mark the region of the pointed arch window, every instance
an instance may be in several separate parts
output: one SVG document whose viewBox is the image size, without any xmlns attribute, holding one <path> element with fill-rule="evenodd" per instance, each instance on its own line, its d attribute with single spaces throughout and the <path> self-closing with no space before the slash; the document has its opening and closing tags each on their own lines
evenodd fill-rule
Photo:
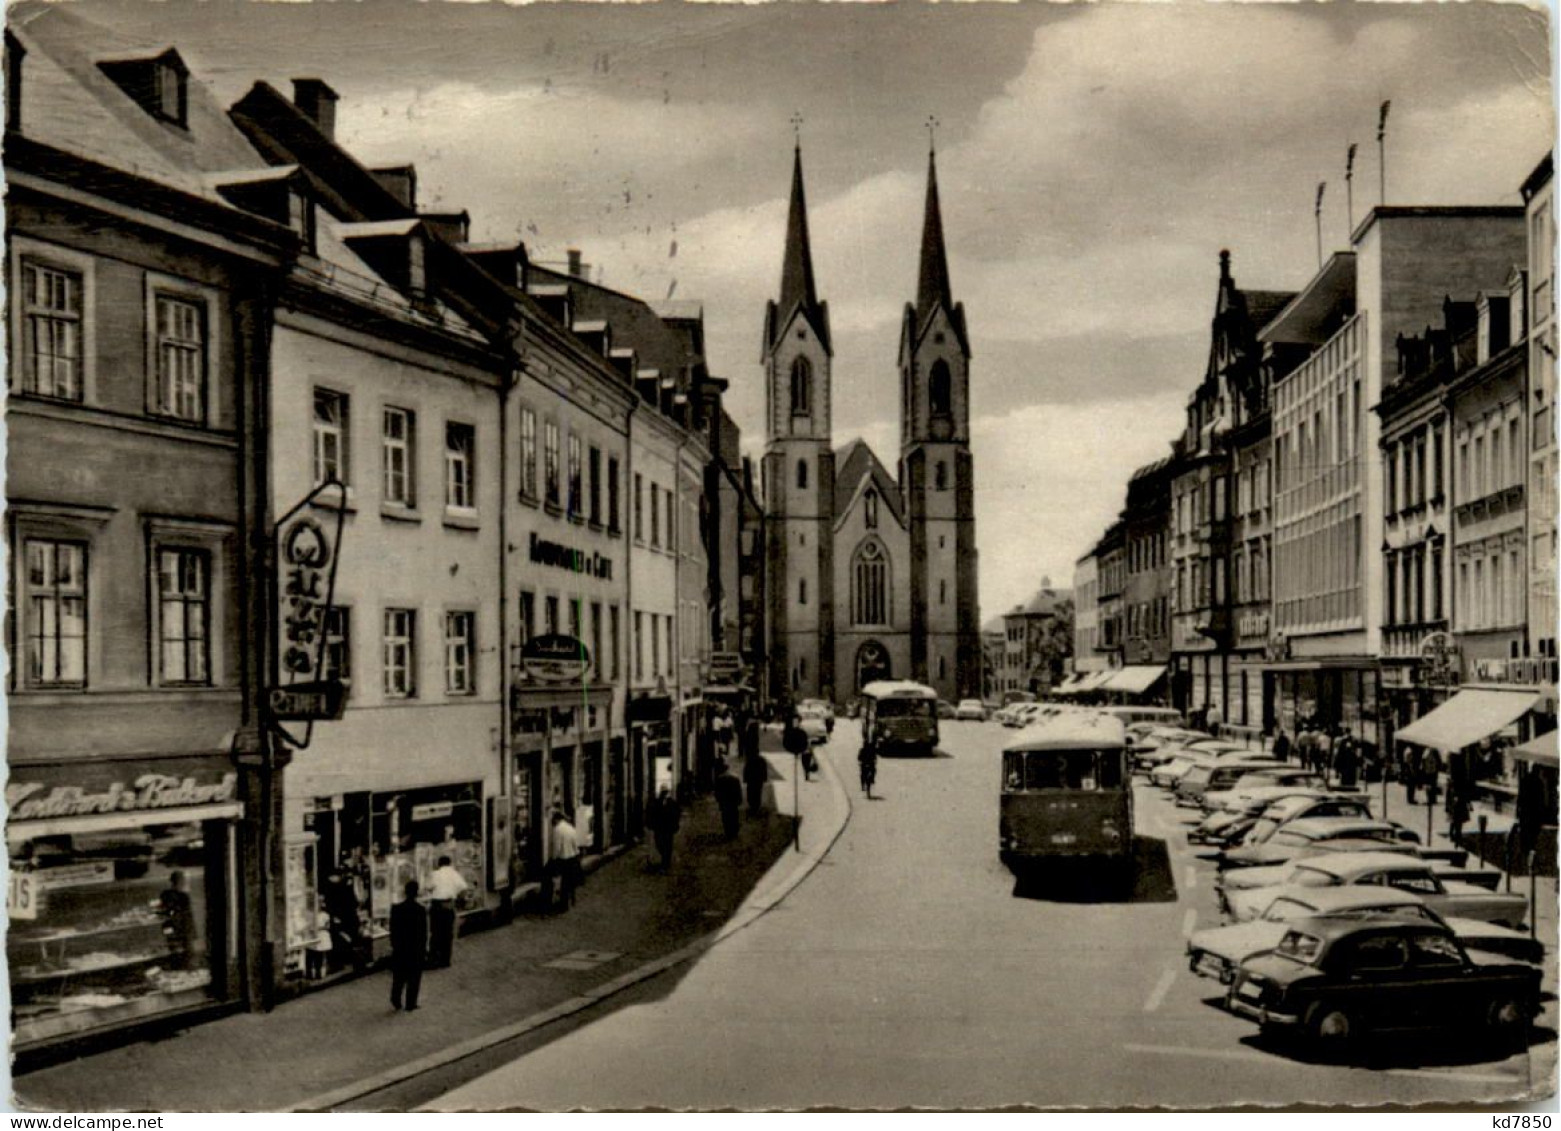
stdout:
<svg viewBox="0 0 1561 1131">
<path fill-rule="evenodd" d="M 878 496 L 876 491 L 870 490 L 864 495 L 864 524 L 867 529 L 876 529 L 878 524 Z"/>
<path fill-rule="evenodd" d="M 799 460 L 797 464 L 796 474 L 797 490 L 807 490 L 809 478 L 808 473 L 808 465 L 806 460 Z"/>
<path fill-rule="evenodd" d="M 944 360 L 940 359 L 933 364 L 929 379 L 929 413 L 935 417 L 946 417 L 952 414 L 952 381 L 948 365 Z"/>
<path fill-rule="evenodd" d="M 889 623 L 890 616 L 889 593 L 889 563 L 881 545 L 875 540 L 868 540 L 859 547 L 852 561 L 852 605 L 853 623 L 860 625 L 884 625 Z"/>
<path fill-rule="evenodd" d="M 948 467 L 946 461 L 939 460 L 935 466 L 935 489 L 939 491 L 946 491 L 948 488 Z"/>
<path fill-rule="evenodd" d="M 812 367 L 807 358 L 799 356 L 793 360 L 790 376 L 790 411 L 793 416 L 807 416 L 811 414 L 811 401 Z"/>
</svg>

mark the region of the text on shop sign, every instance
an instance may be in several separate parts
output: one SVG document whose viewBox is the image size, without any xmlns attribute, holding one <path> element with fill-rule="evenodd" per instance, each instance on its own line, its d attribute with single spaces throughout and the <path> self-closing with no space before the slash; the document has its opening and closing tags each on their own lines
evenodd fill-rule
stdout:
<svg viewBox="0 0 1561 1131">
<path fill-rule="evenodd" d="M 529 555 L 532 562 L 568 570 L 604 580 L 612 580 L 612 560 L 602 554 L 580 550 L 544 539 L 532 532 L 529 541 Z"/>
<path fill-rule="evenodd" d="M 138 777 L 130 785 L 115 781 L 101 791 L 91 792 L 79 785 L 59 785 L 42 794 L 45 783 L 11 781 L 5 789 L 11 820 L 29 820 L 151 810 L 229 802 L 236 796 L 237 774 L 226 773 L 219 782 L 202 784 L 192 777 L 181 778 L 149 772 Z"/>
</svg>

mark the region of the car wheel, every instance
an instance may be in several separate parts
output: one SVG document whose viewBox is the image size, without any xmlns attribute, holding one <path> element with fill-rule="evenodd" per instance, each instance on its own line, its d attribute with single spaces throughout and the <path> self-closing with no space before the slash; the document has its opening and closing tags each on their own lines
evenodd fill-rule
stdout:
<svg viewBox="0 0 1561 1131">
<path fill-rule="evenodd" d="M 1328 1002 L 1320 1002 L 1310 1010 L 1307 1023 L 1307 1030 L 1315 1046 L 1331 1057 L 1344 1055 L 1354 1044 L 1359 1036 L 1359 1025 L 1355 1017 L 1346 1010 Z"/>
<path fill-rule="evenodd" d="M 1531 1009 L 1521 1000 L 1514 997 L 1501 997 L 1492 1002 L 1487 1013 L 1487 1027 L 1494 1042 L 1502 1049 L 1512 1049 L 1520 1047 L 1526 1035 L 1531 1017 Z"/>
</svg>

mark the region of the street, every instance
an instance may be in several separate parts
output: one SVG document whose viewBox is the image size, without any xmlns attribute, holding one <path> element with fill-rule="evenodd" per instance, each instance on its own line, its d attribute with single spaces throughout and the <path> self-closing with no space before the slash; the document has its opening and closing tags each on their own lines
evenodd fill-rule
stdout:
<svg viewBox="0 0 1561 1131">
<path fill-rule="evenodd" d="M 656 978 L 574 1019 L 558 1038 L 428 1104 L 435 1109 L 622 1107 L 753 1108 L 1041 1105 L 1224 1107 L 1243 1103 L 1414 1104 L 1492 1102 L 1546 1086 L 1554 1059 L 1554 1005 L 1547 1005 L 1528 1054 L 1492 1062 L 1468 1047 L 1374 1045 L 1371 1067 L 1319 1065 L 1258 1041 L 1256 1027 L 1217 1008 L 1218 985 L 1187 972 L 1182 941 L 1195 926 L 1217 924 L 1212 864 L 1189 853 L 1178 812 L 1159 791 L 1140 786 L 1136 819 L 1142 873 L 1129 900 L 1089 903 L 1085 891 L 1022 892 L 996 857 L 998 751 L 1014 733 L 992 722 L 942 723 L 943 749 L 935 759 L 881 759 L 873 801 L 856 791 L 857 724 L 842 719 L 822 754 L 850 795 L 852 812 L 843 834 L 817 869 L 782 904 L 704 955 L 693 969 Z M 833 786 L 825 778 L 801 785 L 803 815 Z"/>
</svg>

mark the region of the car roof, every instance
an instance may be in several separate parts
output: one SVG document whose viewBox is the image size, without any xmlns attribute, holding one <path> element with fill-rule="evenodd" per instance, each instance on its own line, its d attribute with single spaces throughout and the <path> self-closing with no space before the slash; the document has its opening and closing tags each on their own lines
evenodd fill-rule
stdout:
<svg viewBox="0 0 1561 1131">
<path fill-rule="evenodd" d="M 1250 761 L 1235 760 L 1218 763 L 1218 768 L 1222 770 L 1235 770 L 1247 772 L 1257 772 L 1263 770 L 1271 770 L 1283 768 L 1281 764 L 1269 759 L 1254 758 Z"/>
<path fill-rule="evenodd" d="M 1333 887 L 1309 887 L 1305 885 L 1285 885 L 1275 891 L 1274 899 L 1287 898 L 1314 908 L 1320 915 L 1366 907 L 1385 907 L 1422 905 L 1423 901 L 1415 895 L 1398 889 L 1373 885 L 1344 885 Z"/>
<path fill-rule="evenodd" d="M 1355 796 L 1311 790 L 1303 793 L 1292 794 L 1276 799 L 1271 803 L 1271 807 L 1279 807 L 1290 801 L 1292 808 L 1304 808 L 1307 802 L 1327 800 L 1341 800 L 1358 801 L 1365 805 L 1364 799 Z"/>
<path fill-rule="evenodd" d="M 1359 831 L 1392 831 L 1394 826 L 1389 823 L 1372 818 L 1349 816 L 1324 816 L 1320 817 L 1300 817 L 1285 823 L 1283 829 L 1316 838 L 1340 836 Z"/>
<path fill-rule="evenodd" d="M 1307 857 L 1297 863 L 1306 867 L 1326 872 L 1341 877 L 1377 869 L 1422 870 L 1430 873 L 1430 866 L 1418 857 L 1374 850 L 1359 852 L 1339 852 Z"/>
<path fill-rule="evenodd" d="M 1304 934 L 1314 935 L 1331 943 L 1355 934 L 1388 930 L 1398 933 L 1432 934 L 1456 938 L 1450 927 L 1429 920 L 1394 917 L 1366 919 L 1348 915 L 1328 915 L 1324 914 L 1291 921 L 1287 926 Z"/>
</svg>

